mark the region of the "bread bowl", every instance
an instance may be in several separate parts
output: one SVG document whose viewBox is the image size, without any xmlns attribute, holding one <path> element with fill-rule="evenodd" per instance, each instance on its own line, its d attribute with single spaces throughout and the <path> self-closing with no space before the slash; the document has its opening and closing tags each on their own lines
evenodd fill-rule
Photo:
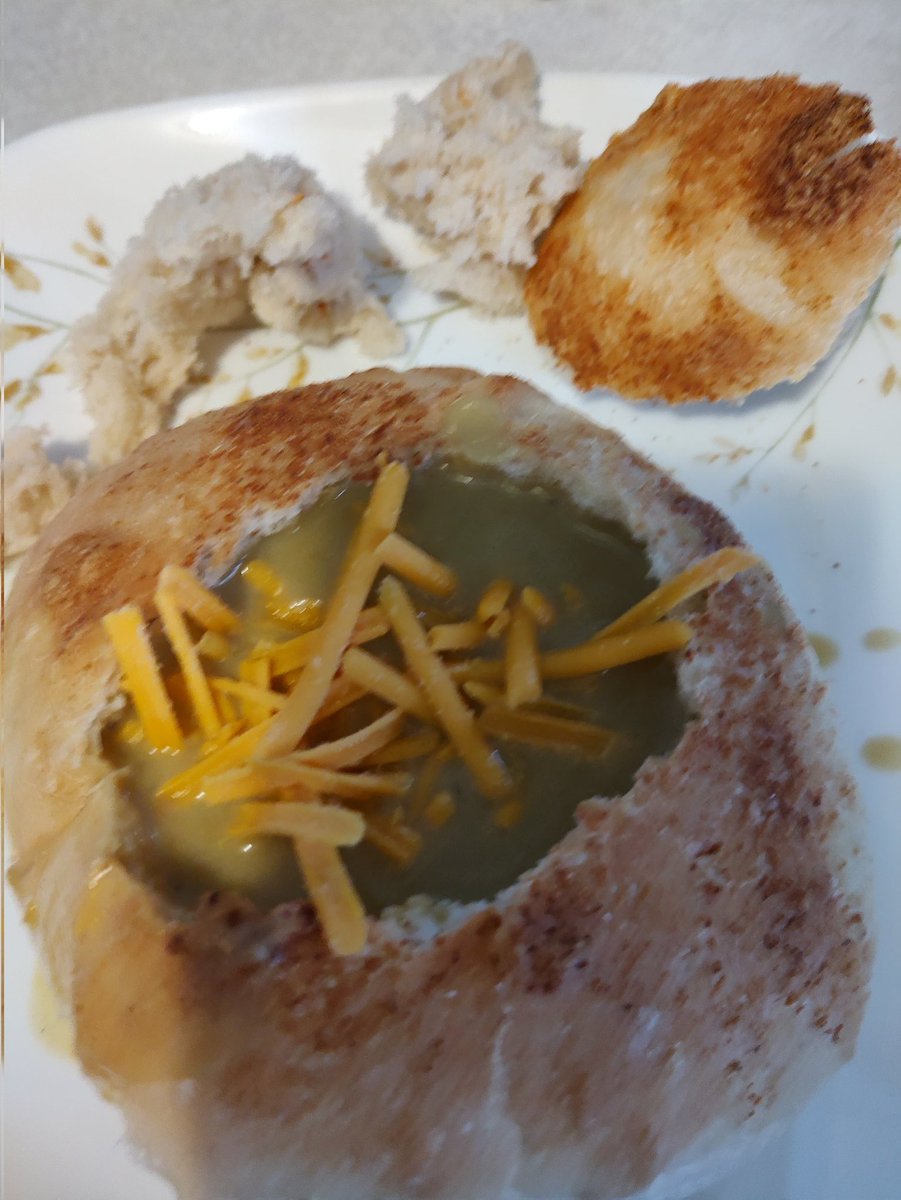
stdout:
<svg viewBox="0 0 901 1200">
<path fill-rule="evenodd" d="M 7 789 L 15 887 L 28 905 L 56 987 L 75 1017 L 77 1050 L 85 1069 L 123 1106 L 133 1139 L 185 1198 L 244 1200 L 301 1196 L 681 1196 L 718 1173 L 729 1158 L 764 1135 L 852 1052 L 870 971 L 866 880 L 853 785 L 835 756 L 828 713 L 805 638 L 768 571 L 749 571 L 691 606 L 692 641 L 676 662 L 679 688 L 693 715 L 671 753 L 644 761 L 630 790 L 615 799 L 586 799 L 570 832 L 499 896 L 463 905 L 407 906 L 370 919 L 366 951 L 346 958 L 329 953 L 310 904 L 300 899 L 263 912 L 239 896 L 213 892 L 191 912 L 174 906 L 122 863 L 120 793 L 100 735 L 121 705 L 118 668 L 99 621 L 126 602 L 147 608 L 161 567 L 189 564 L 211 581 L 224 575 L 249 539 L 283 524 L 336 480 L 371 477 L 380 451 L 415 466 L 457 452 L 507 475 L 556 485 L 581 507 L 621 521 L 644 545 L 659 579 L 740 539 L 727 520 L 604 431 L 557 407 L 520 381 L 435 368 L 399 376 L 379 370 L 218 412 L 151 439 L 122 463 L 95 477 L 27 554 L 9 603 L 6 685 Z"/>
</svg>

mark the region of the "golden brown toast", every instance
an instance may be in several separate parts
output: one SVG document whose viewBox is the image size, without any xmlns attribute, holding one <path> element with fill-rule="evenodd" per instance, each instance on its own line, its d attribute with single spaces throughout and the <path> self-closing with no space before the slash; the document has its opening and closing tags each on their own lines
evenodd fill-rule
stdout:
<svg viewBox="0 0 901 1200">
<path fill-rule="evenodd" d="M 764 78 L 711 80 L 685 87 L 669 84 L 631 127 L 613 138 L 547 232 L 526 283 L 527 304 L 535 332 L 572 371 L 579 388 L 607 387 L 629 398 L 662 398 L 671 403 L 700 399 L 738 399 L 753 391 L 803 377 L 830 348 L 847 316 L 862 300 L 889 258 L 901 218 L 901 155 L 893 141 L 864 141 L 873 129 L 868 100 L 830 85 L 810 86 L 789 75 Z"/>
</svg>

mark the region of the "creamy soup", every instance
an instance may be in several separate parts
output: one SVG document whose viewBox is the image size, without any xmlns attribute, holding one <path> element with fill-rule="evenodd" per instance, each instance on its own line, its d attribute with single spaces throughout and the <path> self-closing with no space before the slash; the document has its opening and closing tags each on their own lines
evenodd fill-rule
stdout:
<svg viewBox="0 0 901 1200">
<path fill-rule="evenodd" d="M 686 720 L 670 656 L 662 656 L 580 678 L 546 683 L 544 709 L 602 725 L 617 735 L 603 752 L 569 751 L 491 737 L 512 779 L 512 791 L 502 804 L 487 801 L 458 757 L 422 757 L 397 765 L 414 776 L 407 794 L 365 807 L 402 820 L 422 836 L 421 851 L 401 866 L 368 841 L 341 851 L 357 890 L 371 914 L 419 894 L 460 901 L 490 898 L 530 868 L 571 829 L 578 804 L 592 796 L 614 797 L 626 791 L 645 758 L 666 753 L 675 746 Z M 539 632 L 542 652 L 582 643 L 653 588 L 646 553 L 621 525 L 579 510 L 561 491 L 511 480 L 456 462 L 413 472 L 398 531 L 457 572 L 460 586 L 446 601 L 407 585 L 427 625 L 470 618 L 488 583 L 499 578 L 536 589 L 554 605 L 554 623 Z M 148 751 L 146 743 L 122 738 L 125 718 L 107 732 L 106 751 L 121 771 L 129 862 L 176 902 L 189 906 L 209 888 L 232 887 L 264 907 L 305 894 L 289 839 L 232 837 L 228 831 L 239 805 L 174 802 L 156 797 L 157 787 L 197 757 L 200 738 L 195 735 L 178 754 Z M 277 534 L 257 540 L 216 591 L 245 619 L 226 666 L 233 665 L 260 639 L 282 640 L 291 635 L 267 614 L 243 567 L 251 560 L 270 565 L 299 613 L 310 600 L 327 603 L 350 539 L 370 492 L 368 485 L 351 484 L 329 488 L 314 505 Z M 341 737 L 385 712 L 387 705 L 368 696 L 316 728 L 317 737 Z M 489 640 L 480 646 L 444 658 L 503 657 L 503 640 Z M 402 660 L 388 635 L 365 647 L 398 667 Z M 410 717 L 406 733 L 422 732 L 423 726 Z"/>
</svg>

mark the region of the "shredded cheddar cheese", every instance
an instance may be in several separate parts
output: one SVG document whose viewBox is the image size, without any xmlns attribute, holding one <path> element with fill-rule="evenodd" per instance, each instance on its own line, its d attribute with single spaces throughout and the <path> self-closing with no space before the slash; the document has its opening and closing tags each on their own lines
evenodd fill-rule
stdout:
<svg viewBox="0 0 901 1200">
<path fill-rule="evenodd" d="M 312 901 L 317 911 L 329 948 L 338 956 L 354 955 L 362 951 L 367 940 L 367 926 L 364 908 L 337 849 L 326 844 L 295 838 L 293 842 L 298 863 Z"/>
<path fill-rule="evenodd" d="M 205 757 L 213 754 L 224 747 L 246 728 L 246 722 L 232 718 L 221 726 L 218 732 L 210 739 L 204 742 L 201 748 L 201 754 Z M 220 696 L 220 700 L 224 697 Z"/>
<path fill-rule="evenodd" d="M 500 828 L 507 829 L 513 828 L 523 818 L 524 810 L 521 801 L 513 799 L 499 806 L 495 811 L 493 817 L 494 824 Z"/>
<path fill-rule="evenodd" d="M 353 773 L 329 769 L 298 760 L 292 756 L 258 761 L 207 777 L 203 785 L 203 798 L 206 803 L 220 804 L 266 794 L 281 788 L 302 788 L 312 793 L 350 799 L 360 802 L 391 795 L 401 795 L 410 787 L 411 777 L 402 772 Z"/>
<path fill-rule="evenodd" d="M 315 653 L 321 636 L 320 630 L 316 629 L 273 647 L 264 647 L 251 653 L 251 658 L 263 657 L 269 660 L 272 675 L 279 676 L 307 665 Z M 380 637 L 388 632 L 388 624 L 382 612 L 377 608 L 369 608 L 361 612 L 350 638 L 350 645 L 360 645 Z"/>
<path fill-rule="evenodd" d="M 322 804 L 314 800 L 298 802 L 245 803 L 229 830 L 231 837 L 251 839 L 261 834 L 284 836 L 323 843 L 333 846 L 356 845 L 363 837 L 366 826 L 363 816 L 344 808 Z"/>
<path fill-rule="evenodd" d="M 248 584 L 264 595 L 267 599 L 272 600 L 281 596 L 283 589 L 281 581 L 271 566 L 263 561 L 255 559 L 247 562 L 241 567 L 241 574 Z"/>
<path fill-rule="evenodd" d="M 363 772 L 353 773 L 329 769 L 298 761 L 291 759 L 297 782 L 326 795 L 362 802 L 385 796 L 400 796 L 409 790 L 412 780 L 409 774 L 402 772 Z"/>
<path fill-rule="evenodd" d="M 178 609 L 188 615 L 206 630 L 220 635 L 230 633 L 237 629 L 240 623 L 239 616 L 198 580 L 192 572 L 182 566 L 168 565 L 163 567 L 159 579 L 159 589 L 170 595 Z"/>
<path fill-rule="evenodd" d="M 294 752 L 293 759 L 297 762 L 308 762 L 312 765 L 336 769 L 356 766 L 384 747 L 396 737 L 403 725 L 403 713 L 398 709 L 392 709 L 382 717 L 352 734 L 334 741 L 321 743 L 307 750 Z"/>
<path fill-rule="evenodd" d="M 287 699 L 284 695 L 242 680 L 236 681 L 226 677 L 213 677 L 210 682 L 214 691 L 226 695 L 235 696 L 244 701 L 250 701 L 256 711 L 262 708 L 264 716 L 277 711 L 283 707 Z M 252 714 L 247 713 L 249 719 Z"/>
<path fill-rule="evenodd" d="M 192 766 L 167 780 L 160 788 L 158 794 L 162 797 L 189 799 L 197 796 L 206 778 L 247 762 L 256 751 L 268 726 L 268 722 L 262 722 L 233 738 L 224 745 L 218 747 Z"/>
<path fill-rule="evenodd" d="M 297 745 L 310 726 L 332 682 L 379 569 L 378 547 L 397 524 L 409 480 L 409 471 L 399 463 L 389 463 L 381 471 L 344 564 L 338 584 L 323 623 L 315 656 L 305 669 L 286 705 L 274 719 L 265 736 L 260 750 L 268 754 L 286 753 Z"/>
<path fill-rule="evenodd" d="M 538 700 L 542 693 L 542 677 L 538 646 L 536 621 L 529 609 L 520 600 L 514 607 L 506 637 L 505 668 L 505 691 L 507 704 L 513 708 L 525 703 Z"/>
<path fill-rule="evenodd" d="M 608 748 L 616 736 L 612 731 L 592 723 L 520 709 L 514 709 L 501 705 L 493 705 L 486 708 L 479 719 L 479 724 L 483 731 L 491 735 L 520 741 L 536 745 L 565 750 L 577 750 L 590 754 L 600 754 Z"/>
<path fill-rule="evenodd" d="M 422 767 L 417 778 L 411 799 L 410 808 L 414 815 L 418 815 L 424 812 L 433 795 L 441 772 L 447 762 L 451 759 L 453 752 L 452 747 L 446 743 L 429 755 Z"/>
<path fill-rule="evenodd" d="M 221 726 L 221 720 L 207 678 L 175 596 L 162 586 L 155 593 L 154 601 L 162 622 L 164 631 L 182 671 L 182 675 L 195 713 L 201 729 L 207 738 L 212 737 Z"/>
<path fill-rule="evenodd" d="M 427 592 L 443 597 L 449 597 L 458 587 L 458 579 L 455 571 L 416 546 L 395 531 L 385 538 L 380 548 L 381 561 L 385 567 Z"/>
<path fill-rule="evenodd" d="M 351 680 L 340 675 L 330 686 L 322 705 L 318 711 L 312 724 L 313 728 L 317 725 L 354 704 L 366 695 L 366 691 Z"/>
<path fill-rule="evenodd" d="M 683 648 L 692 638 L 692 628 L 682 621 L 669 620 L 619 636 L 593 640 L 569 649 L 547 653 L 540 656 L 541 673 L 544 679 L 563 679 L 587 675 Z M 454 676 L 462 681 L 501 683 L 504 678 L 504 663 L 500 661 L 475 659 L 454 665 Z"/>
<path fill-rule="evenodd" d="M 450 792 L 442 791 L 435 794 L 424 808 L 424 815 L 428 823 L 434 828 L 442 828 L 453 815 L 457 806 Z"/>
<path fill-rule="evenodd" d="M 197 643 L 196 649 L 199 656 L 218 662 L 222 662 L 228 658 L 231 648 L 227 638 L 222 634 L 206 630 Z"/>
<path fill-rule="evenodd" d="M 231 692 L 239 695 L 245 716 L 251 724 L 255 724 L 262 720 L 272 712 L 283 708 L 286 701 L 286 697 L 281 697 L 275 708 L 265 702 L 265 694 L 268 688 L 270 674 L 268 660 L 263 657 L 246 657 L 239 665 L 238 672 L 243 686 L 240 693 Z"/>
<path fill-rule="evenodd" d="M 391 742 L 381 750 L 368 756 L 366 763 L 371 766 L 386 765 L 423 757 L 433 752 L 438 748 L 440 741 L 439 733 L 433 729 L 420 734 L 403 737 Z"/>
<path fill-rule="evenodd" d="M 472 712 L 461 698 L 457 687 L 440 658 L 429 646 L 426 635 L 406 592 L 399 581 L 389 576 L 382 583 L 379 593 L 380 600 L 410 669 L 423 689 L 431 707 L 464 761 L 487 796 L 494 797 L 504 794 L 510 785 L 505 769 L 478 731 Z"/>
<path fill-rule="evenodd" d="M 230 726 L 239 720 L 239 716 L 237 707 L 231 697 L 226 693 L 220 690 L 214 691 L 215 698 L 222 721 L 225 726 Z M 215 681 L 210 685 L 215 687 Z"/>
<path fill-rule="evenodd" d="M 144 732 L 141 722 L 135 718 L 129 718 L 122 726 L 120 732 L 120 736 L 122 740 L 130 744 L 137 744 L 145 737 Z"/>
<path fill-rule="evenodd" d="M 523 605 L 541 628 L 548 628 L 553 624 L 556 617 L 554 606 L 539 590 L 532 586 L 527 586 L 522 589 L 520 600 Z"/>
<path fill-rule="evenodd" d="M 499 579 L 488 585 L 478 603 L 476 611 L 476 619 L 484 624 L 488 624 L 503 612 L 512 594 L 513 586 L 511 580 Z"/>
<path fill-rule="evenodd" d="M 379 659 L 360 649 L 354 648 L 346 653 L 343 662 L 343 673 L 346 678 L 355 682 L 367 691 L 380 697 L 403 711 L 427 721 L 433 720 L 430 708 L 417 685 L 401 673 Z"/>
<path fill-rule="evenodd" d="M 428 632 L 429 647 L 438 652 L 456 651 L 475 648 L 485 640 L 486 630 L 482 623 L 474 619 L 461 622 L 434 625 Z"/>
<path fill-rule="evenodd" d="M 729 547 L 713 553 L 658 587 L 616 620 L 595 635 L 598 639 L 622 635 L 644 626 L 649 625 L 668 613 L 676 606 L 714 585 L 728 582 L 738 574 L 758 564 L 760 560 L 757 555 L 738 547 Z"/>
<path fill-rule="evenodd" d="M 474 680 L 463 681 L 462 688 L 465 694 L 482 706 L 503 702 L 504 692 L 500 688 Z"/>
<path fill-rule="evenodd" d="M 499 639 L 506 631 L 509 626 L 511 619 L 511 614 L 509 610 L 504 608 L 485 626 L 486 634 L 489 639 Z"/>
<path fill-rule="evenodd" d="M 394 822 L 370 816 L 366 822 L 365 838 L 399 866 L 408 866 L 422 849 L 422 838 L 420 834 L 408 826 L 399 822 Z"/>
<path fill-rule="evenodd" d="M 103 619 L 104 628 L 110 640 L 123 676 L 125 689 L 131 697 L 148 741 L 155 749 L 180 749 L 184 742 L 170 699 L 163 684 L 158 665 L 138 607 L 128 606 L 106 615 Z"/>
<path fill-rule="evenodd" d="M 295 628 L 307 629 L 318 622 L 321 603 L 318 599 L 307 597 L 293 600 L 289 597 L 282 581 L 270 565 L 260 560 L 252 560 L 244 565 L 241 572 L 243 578 L 264 597 L 266 610 L 269 616 L 278 621 Z"/>
<path fill-rule="evenodd" d="M 275 760 L 256 761 L 207 776 L 203 783 L 201 798 L 205 803 L 220 804 L 262 796 L 283 788 L 305 788 L 308 793 L 312 794 L 313 789 L 307 787 L 288 760 Z"/>
<path fill-rule="evenodd" d="M 497 743 L 520 742 L 562 752 L 603 755 L 617 735 L 589 720 L 582 709 L 544 696 L 546 681 L 577 678 L 683 648 L 693 635 L 688 623 L 665 618 L 677 604 L 757 563 L 757 557 L 738 547 L 719 551 L 663 584 L 588 641 L 565 649 L 541 650 L 540 638 L 557 621 L 553 603 L 532 585 L 515 591 L 512 581 L 498 578 L 486 587 L 470 617 L 449 622 L 437 602 L 420 617 L 399 577 L 444 600 L 458 589 L 457 572 L 396 532 L 410 474 L 401 464 L 385 462 L 343 561 L 337 586 L 327 606 L 308 598 L 292 599 L 275 571 L 259 558 L 243 565 L 242 575 L 264 600 L 266 638 L 253 642 L 240 617 L 186 568 L 166 565 L 159 577 L 154 603 L 179 669 L 164 679 L 139 608 L 130 605 L 102 619 L 136 713 L 121 724 L 117 736 L 161 750 L 189 748 L 200 756 L 164 782 L 157 795 L 168 803 L 236 804 L 239 812 L 229 830 L 234 838 L 279 837 L 290 839 L 328 945 L 335 954 L 355 954 L 366 946 L 366 913 L 337 848 L 368 841 L 402 870 L 423 850 L 423 830 L 437 830 L 454 818 L 458 804 L 440 784 L 447 762 L 458 756 L 493 807 L 491 819 L 499 828 L 513 828 L 526 811 L 496 750 Z M 408 673 L 361 646 L 391 635 Z M 447 661 L 443 656 L 476 649 L 504 637 L 499 657 Z M 268 618 L 302 633 L 279 637 Z M 374 604 L 369 596 L 384 569 L 394 572 L 383 577 Z M 415 775 L 396 767 L 419 760 Z M 580 600 L 563 586 L 565 604 Z"/>
</svg>

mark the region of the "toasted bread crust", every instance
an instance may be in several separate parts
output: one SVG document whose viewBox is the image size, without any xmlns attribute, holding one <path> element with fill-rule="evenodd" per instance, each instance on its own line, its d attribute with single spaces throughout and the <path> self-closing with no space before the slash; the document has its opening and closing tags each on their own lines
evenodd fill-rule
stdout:
<svg viewBox="0 0 901 1200">
<path fill-rule="evenodd" d="M 451 451 L 445 416 L 461 395 L 484 397 L 503 427 L 506 443 L 489 457 L 511 475 L 538 475 L 565 488 L 578 503 L 626 523 L 646 543 L 656 575 L 670 575 L 702 555 L 741 539 L 720 512 L 689 494 L 609 433 L 554 405 L 520 381 L 438 369 L 397 376 L 379 370 L 214 413 L 156 438 L 91 482 L 30 553 L 9 605 L 7 672 L 8 806 L 18 891 L 36 905 L 39 934 L 58 986 L 75 1014 L 80 1058 L 121 1100 L 134 1137 L 189 1200 L 292 1200 L 297 1195 L 446 1198 L 563 1194 L 620 1198 L 721 1148 L 731 1136 L 761 1133 L 851 1053 L 864 1002 L 870 955 L 853 786 L 834 756 L 830 725 L 805 639 L 768 572 L 758 569 L 716 589 L 689 615 L 697 635 L 678 663 L 679 684 L 695 716 L 672 755 L 647 761 L 626 796 L 585 801 L 573 829 L 536 867 L 491 902 L 447 908 L 442 923 L 412 906 L 371 921 L 368 949 L 348 960 L 329 954 L 310 906 L 301 900 L 262 914 L 236 895 L 212 894 L 189 916 L 168 907 L 118 861 L 115 780 L 100 751 L 100 729 L 116 705 L 118 674 L 97 622 L 109 608 L 127 601 L 147 605 L 156 573 L 167 561 L 199 566 L 216 578 L 249 536 L 287 519 L 338 476 L 370 477 L 379 450 L 416 464 Z"/>
<path fill-rule="evenodd" d="M 630 398 L 660 397 L 672 403 L 696 399 L 734 399 L 785 380 L 802 378 L 829 349 L 849 312 L 861 301 L 889 257 L 901 216 L 901 155 L 894 143 L 882 141 L 845 149 L 873 130 L 868 100 L 830 85 L 809 86 L 792 77 L 776 76 L 755 80 L 711 80 L 686 87 L 668 85 L 630 128 L 614 137 L 548 230 L 526 282 L 527 305 L 536 336 L 571 368 L 578 387 L 609 387 Z"/>
</svg>

